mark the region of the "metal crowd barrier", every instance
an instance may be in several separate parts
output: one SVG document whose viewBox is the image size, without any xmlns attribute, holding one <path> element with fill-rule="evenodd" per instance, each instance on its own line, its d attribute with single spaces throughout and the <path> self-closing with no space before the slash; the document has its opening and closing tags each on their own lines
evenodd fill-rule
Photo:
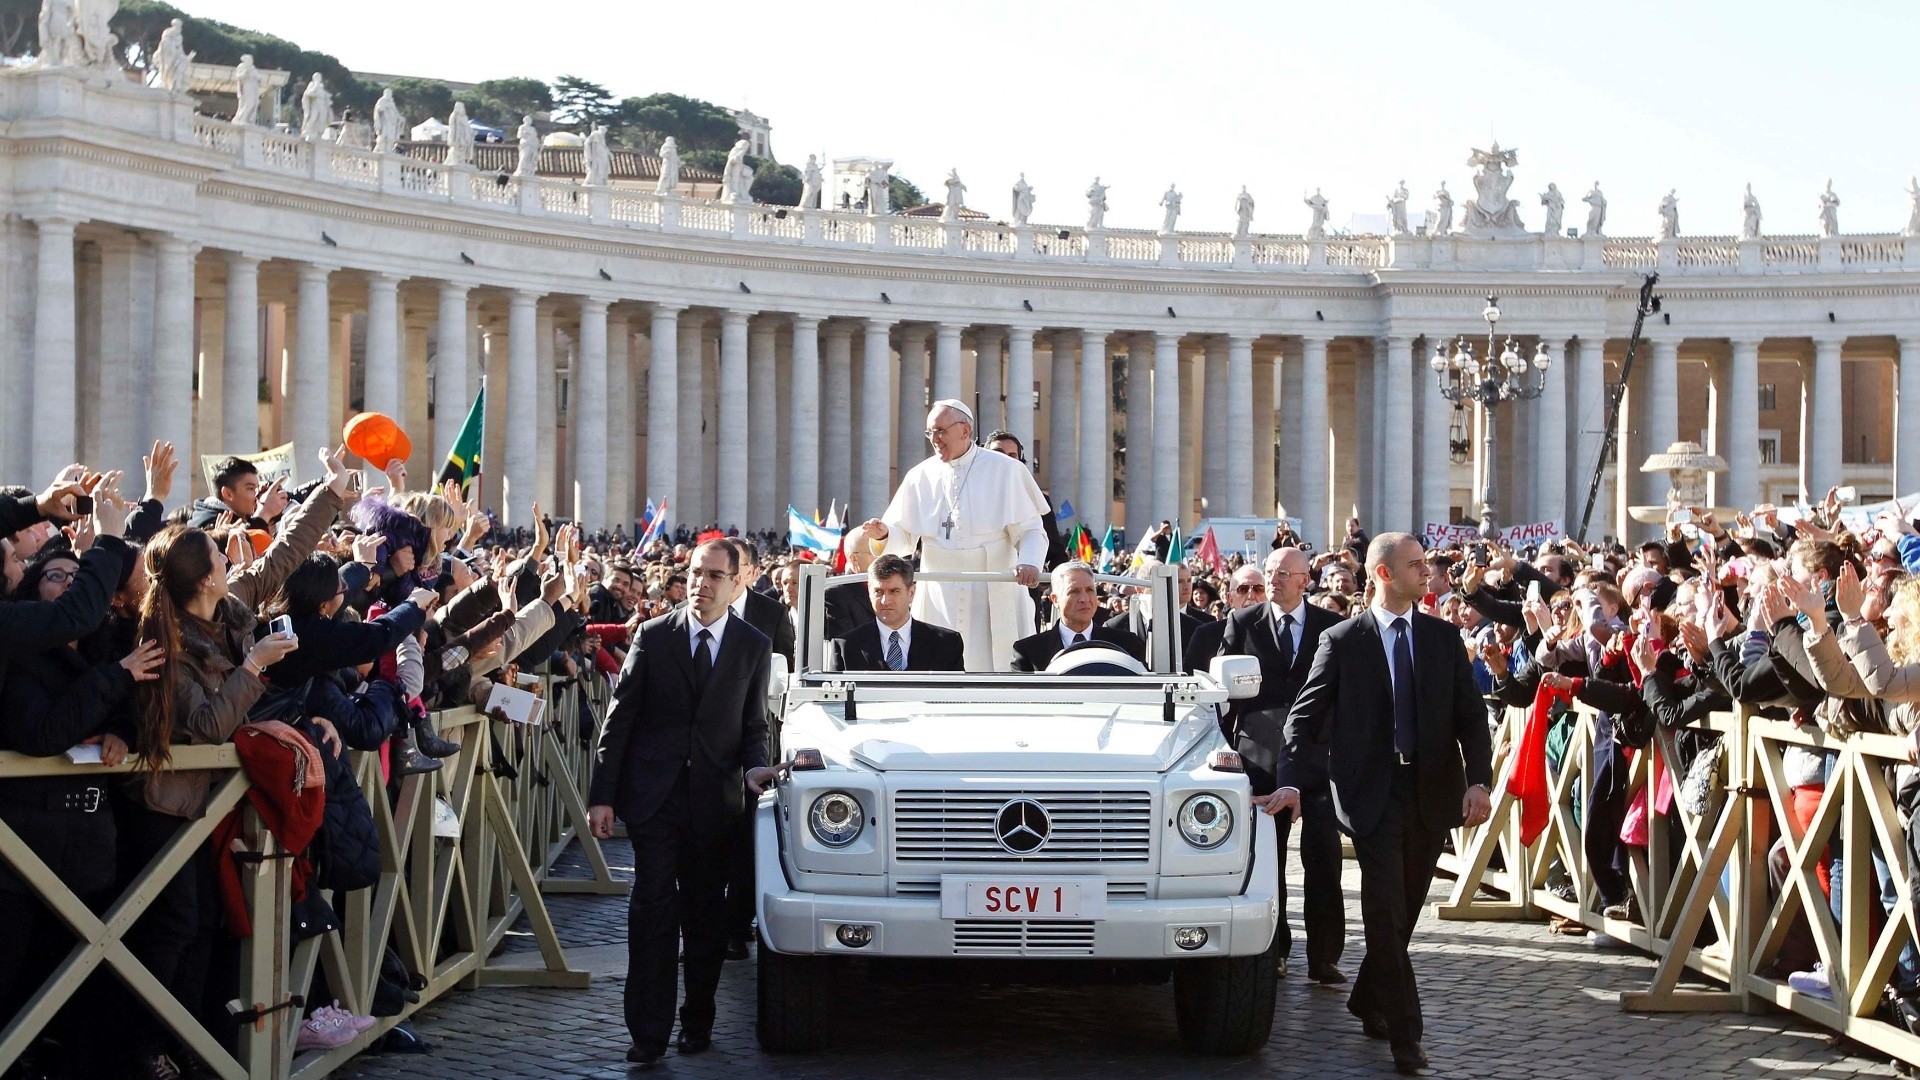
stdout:
<svg viewBox="0 0 1920 1080">
<path fill-rule="evenodd" d="M 587 826 L 583 794 L 608 693 L 605 679 L 590 673 L 578 679 L 542 679 L 548 714 L 536 729 L 486 717 L 469 707 L 433 714 L 435 728 L 462 747 L 438 772 L 405 777 L 390 796 L 377 753 L 354 753 L 352 762 L 381 841 L 381 876 L 370 888 L 328 895 L 340 928 L 293 944 L 291 936 L 291 868 L 245 799 L 249 783 L 231 746 L 176 748 L 173 767 L 216 771 L 207 814 L 186 826 L 100 917 L 94 916 L 4 822 L 0 822 L 0 855 L 73 932 L 77 943 L 21 1010 L 0 1029 L 0 1074 L 11 1068 L 91 973 L 105 965 L 223 1080 L 308 1080 L 328 1075 L 410 1016 L 452 990 L 504 985 L 585 988 L 590 973 L 569 967 L 544 900 L 545 893 L 622 892 Z M 259 1018 L 239 1025 L 234 1047 L 201 1025 L 130 952 L 122 939 L 156 895 L 236 806 L 243 812 L 243 844 L 257 859 L 242 871 L 255 933 L 240 948 L 239 997 L 228 1009 Z M 418 999 L 337 1050 L 295 1052 L 298 1028 L 323 973 L 327 994 L 353 1013 L 368 1014 L 389 946 L 419 978 Z M 124 774 L 133 763 L 110 769 L 0 751 L 0 785 L 20 776 Z M 577 840 L 592 872 L 587 880 L 551 878 L 556 860 Z M 523 916 L 539 953 L 494 957 L 507 934 Z M 435 801 L 444 798 L 461 824 L 458 839 L 434 836 Z"/>
<path fill-rule="evenodd" d="M 1812 727 L 1765 719 L 1745 709 L 1714 714 L 1693 727 L 1720 734 L 1722 795 L 1704 814 L 1694 815 L 1681 803 L 1673 733 L 1663 728 L 1646 751 L 1634 753 L 1628 774 L 1628 801 L 1648 792 L 1648 844 L 1632 851 L 1630 879 L 1640 921 L 1611 920 L 1600 913 L 1581 831 L 1598 714 L 1576 705 L 1573 735 L 1559 768 L 1548 767 L 1552 804 L 1548 826 L 1532 845 L 1520 844 L 1520 802 L 1509 789 L 1526 713 L 1507 709 L 1496 735 L 1494 813 L 1484 826 L 1457 832 L 1440 868 L 1454 883 L 1436 913 L 1443 919 L 1528 919 L 1554 914 L 1652 953 L 1658 962 L 1648 988 L 1620 997 L 1626 1011 L 1755 1011 L 1770 1004 L 1910 1064 L 1920 1065 L 1920 1038 L 1877 1015 L 1902 948 L 1920 939 L 1920 924 L 1907 888 L 1909 861 L 1890 768 L 1907 760 L 1907 739 L 1868 733 L 1837 740 Z M 1838 755 L 1809 827 L 1797 824 L 1781 755 L 1790 744 Z M 1832 1000 L 1795 991 L 1787 983 L 1780 952 L 1797 926 L 1804 926 L 1831 980 Z M 1815 872 L 1830 845 L 1846 854 L 1846 871 L 1832 887 L 1840 890 L 1845 916 L 1837 927 Z M 1872 855 L 1882 857 L 1896 886 L 1892 912 L 1882 917 Z M 1768 872 L 1769 852 L 1784 836 L 1785 882 L 1774 896 Z M 1665 815 L 1656 809 L 1657 769 L 1671 770 L 1676 797 Z M 1564 871 L 1574 887 L 1571 902 L 1548 887 L 1555 870 Z"/>
</svg>

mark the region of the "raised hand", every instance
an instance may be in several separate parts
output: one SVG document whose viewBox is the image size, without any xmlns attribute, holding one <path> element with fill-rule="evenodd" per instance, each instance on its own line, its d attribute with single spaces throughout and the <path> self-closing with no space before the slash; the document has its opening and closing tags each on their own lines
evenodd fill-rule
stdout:
<svg viewBox="0 0 1920 1080">
<path fill-rule="evenodd" d="M 84 467 L 73 465 L 63 470 L 57 478 L 36 497 L 36 507 L 43 518 L 59 522 L 71 521 L 77 516 L 72 508 L 72 499 L 88 494 L 83 482 L 85 474 Z"/>
<path fill-rule="evenodd" d="M 325 480 L 326 486 L 337 496 L 344 496 L 346 488 L 348 471 L 345 464 L 345 447 L 334 449 L 320 448 L 317 453 L 326 475 Z"/>
<path fill-rule="evenodd" d="M 286 490 L 284 478 L 275 478 L 260 495 L 258 515 L 262 520 L 271 521 L 276 519 L 284 512 L 289 501 L 289 496 Z"/>
<path fill-rule="evenodd" d="M 142 501 L 151 500 L 164 503 L 171 491 L 178 462 L 174 445 L 169 441 L 156 440 L 150 453 L 142 458 L 145 475 L 145 489 Z"/>
<path fill-rule="evenodd" d="M 135 682 L 143 682 L 156 680 L 165 658 L 163 648 L 159 642 L 148 640 L 142 642 L 130 653 L 118 663 L 129 673 Z"/>
<path fill-rule="evenodd" d="M 1864 586 L 1852 563 L 1843 563 L 1841 575 L 1836 579 L 1834 598 L 1836 608 L 1845 619 L 1851 622 L 1860 618 L 1864 597 Z"/>
<path fill-rule="evenodd" d="M 362 533 L 355 536 L 352 542 L 352 553 L 354 561 L 372 566 L 376 563 L 379 549 L 386 539 L 378 533 Z"/>
</svg>

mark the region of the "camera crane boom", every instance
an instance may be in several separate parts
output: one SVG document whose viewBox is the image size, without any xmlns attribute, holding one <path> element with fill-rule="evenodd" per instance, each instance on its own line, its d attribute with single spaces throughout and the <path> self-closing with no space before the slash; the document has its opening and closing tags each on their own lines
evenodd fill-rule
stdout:
<svg viewBox="0 0 1920 1080">
<path fill-rule="evenodd" d="M 1633 366 L 1646 317 L 1660 310 L 1661 300 L 1652 294 L 1659 275 L 1655 273 L 1646 275 L 1640 288 L 1634 324 L 1618 381 L 1608 387 L 1604 423 L 1604 434 L 1575 539 L 1584 544 L 1607 464 L 1614 458 L 1617 446 L 1619 415 L 1621 404 Z M 1584 345 L 1581 359 L 1585 362 Z"/>
</svg>

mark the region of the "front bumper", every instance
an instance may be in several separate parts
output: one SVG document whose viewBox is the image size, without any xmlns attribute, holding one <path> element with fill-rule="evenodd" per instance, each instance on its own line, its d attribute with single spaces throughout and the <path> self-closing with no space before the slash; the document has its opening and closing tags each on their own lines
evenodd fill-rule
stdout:
<svg viewBox="0 0 1920 1080">
<path fill-rule="evenodd" d="M 783 866 L 773 800 L 756 810 L 756 856 L 759 928 L 767 944 L 779 953 L 913 958 L 1008 957 L 1159 960 L 1259 954 L 1271 945 L 1279 916 L 1275 868 L 1271 858 L 1257 861 L 1243 894 L 1195 899 L 1109 900 L 1102 918 L 1092 920 L 944 919 L 939 898 L 834 895 L 793 890 Z M 1271 818 L 1256 813 L 1255 852 L 1272 853 L 1276 848 Z M 871 942 L 856 949 L 840 942 L 837 930 L 848 924 L 871 927 Z M 1208 941 L 1198 949 L 1182 949 L 1174 941 L 1176 929 L 1205 927 Z"/>
</svg>

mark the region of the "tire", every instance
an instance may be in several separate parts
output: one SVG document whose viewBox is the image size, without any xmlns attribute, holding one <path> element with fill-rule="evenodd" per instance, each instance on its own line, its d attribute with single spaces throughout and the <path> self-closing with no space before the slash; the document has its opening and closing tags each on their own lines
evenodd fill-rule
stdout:
<svg viewBox="0 0 1920 1080">
<path fill-rule="evenodd" d="M 1176 1022 L 1183 1046 L 1191 1053 L 1224 1056 L 1244 1056 L 1256 1053 L 1267 1043 L 1273 1026 L 1277 986 L 1277 934 L 1275 942 L 1259 954 L 1241 957 L 1221 957 L 1176 961 L 1174 971 Z"/>
<path fill-rule="evenodd" d="M 827 1049 L 830 1031 L 826 1005 L 830 1000 L 830 959 L 817 956 L 780 954 L 772 949 L 761 936 L 757 953 L 757 1038 L 761 1049 L 773 1053 L 812 1053 Z"/>
</svg>

